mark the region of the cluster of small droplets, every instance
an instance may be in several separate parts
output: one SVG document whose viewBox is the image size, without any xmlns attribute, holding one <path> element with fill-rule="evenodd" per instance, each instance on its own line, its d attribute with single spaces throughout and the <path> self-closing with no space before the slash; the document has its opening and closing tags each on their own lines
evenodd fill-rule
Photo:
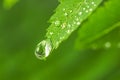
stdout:
<svg viewBox="0 0 120 80">
<path fill-rule="evenodd" d="M 109 41 L 104 44 L 104 48 L 108 49 L 112 47 L 111 41 L 110 43 Z M 97 49 L 99 45 L 95 44 L 93 46 L 92 44 L 92 49 L 96 50 Z M 117 42 L 116 48 L 120 48 L 120 41 L 118 44 Z"/>
<path fill-rule="evenodd" d="M 95 2 L 91 2 L 93 6 L 96 6 Z"/>
<path fill-rule="evenodd" d="M 68 13 L 67 13 L 65 8 L 63 8 L 64 16 L 68 16 Z"/>
<path fill-rule="evenodd" d="M 93 11 L 92 7 L 91 9 L 90 6 L 87 5 L 86 8 L 82 8 L 84 9 L 86 13 Z M 92 5 L 95 6 L 96 6 L 95 2 L 91 2 Z"/>
<path fill-rule="evenodd" d="M 84 3 L 86 6 L 87 7 L 84 7 L 78 11 L 77 15 L 72 18 L 73 22 L 72 20 L 71 23 L 66 22 L 68 21 L 62 22 L 61 21 L 57 19 L 58 20 L 54 21 L 54 25 L 60 27 L 62 28 L 60 29 L 64 29 L 67 31 L 64 31 L 68 34 L 70 34 L 73 30 L 74 32 L 74 28 L 71 26 L 79 26 L 81 24 L 82 18 L 81 20 L 82 15 L 84 15 L 86 13 L 92 12 L 93 10 L 93 8 L 89 5 L 87 4 L 89 3 L 85 0 Z M 67 18 L 66 19 L 67 21 L 68 16 L 73 13 L 74 13 L 74 11 L 70 9 L 68 10 L 67 8 L 63 8 L 63 10 L 62 8 L 63 14 L 60 15 L 62 15 Z M 88 4 L 90 4 L 94 6 L 96 6 L 95 2 L 91 2 L 91 3 Z M 48 33 L 51 35 L 52 35 L 55 33 L 53 32 Z M 58 38 L 61 40 L 65 38 L 63 37 Z M 61 42 L 57 41 L 56 44 L 57 45 Z"/>
<path fill-rule="evenodd" d="M 89 12 L 93 11 L 92 7 L 91 9 L 86 0 L 84 2 L 84 4 L 87 6 L 83 8 L 81 8 L 83 9 L 78 12 L 78 16 L 75 16 L 75 20 L 74 18 L 73 21 L 74 19 L 73 24 L 70 25 L 69 23 L 68 26 L 65 22 L 61 24 L 61 28 L 64 29 L 66 27 L 75 26 L 75 25 L 79 26 L 81 23 L 81 19 L 80 18 L 84 12 L 88 13 Z M 69 16 L 67 15 L 73 12 L 73 10 L 68 10 L 65 8 L 62 9 L 62 10 L 64 14 L 65 17 Z M 91 2 L 91 5 L 96 6 L 95 2 Z M 56 25 L 59 25 L 57 20 Z M 68 34 L 70 31 L 67 31 Z M 80 17 L 78 17 L 79 15 Z"/>
<path fill-rule="evenodd" d="M 112 45 L 111 42 L 106 42 L 105 44 L 105 48 L 109 48 L 113 46 Z M 116 47 L 119 48 L 120 48 L 120 42 L 118 43 L 117 43 Z"/>
<path fill-rule="evenodd" d="M 66 23 L 63 23 L 61 26 L 62 30 L 63 29 L 66 27 Z"/>
<path fill-rule="evenodd" d="M 84 1 L 86 2 L 84 2 L 86 6 L 87 7 L 83 7 L 79 12 L 78 10 L 78 16 L 75 16 L 75 20 L 77 21 L 73 21 L 73 27 L 75 24 L 79 26 L 80 25 L 82 20 L 80 19 L 84 13 L 88 13 L 93 11 L 93 10 L 88 4 L 86 1 L 86 0 Z M 96 6 L 95 2 L 91 2 L 91 5 Z"/>
</svg>

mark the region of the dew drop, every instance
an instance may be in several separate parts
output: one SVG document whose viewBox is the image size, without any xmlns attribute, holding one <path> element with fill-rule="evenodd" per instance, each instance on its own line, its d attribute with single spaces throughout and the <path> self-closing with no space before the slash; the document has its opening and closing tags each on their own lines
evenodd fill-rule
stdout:
<svg viewBox="0 0 120 80">
<path fill-rule="evenodd" d="M 75 20 L 73 23 L 74 24 L 76 24 Z"/>
<path fill-rule="evenodd" d="M 70 23 L 69 25 L 68 23 L 68 27 L 71 27 Z"/>
<path fill-rule="evenodd" d="M 61 40 L 64 38 L 60 37 Z"/>
<path fill-rule="evenodd" d="M 74 11 L 70 10 L 70 14 L 71 13 Z"/>
<path fill-rule="evenodd" d="M 97 6 L 95 3 L 94 6 Z"/>
<path fill-rule="evenodd" d="M 58 26 L 60 25 L 60 21 L 56 20 L 58 21 L 55 21 L 55 25 Z"/>
<path fill-rule="evenodd" d="M 64 11 L 67 9 L 63 8 L 63 12 Z"/>
<path fill-rule="evenodd" d="M 96 3 L 92 2 L 90 3 L 94 4 Z"/>
<path fill-rule="evenodd" d="M 63 30 L 66 26 L 66 23 L 64 23 L 61 25 L 61 26 Z"/>
<path fill-rule="evenodd" d="M 36 48 L 35 53 L 36 57 L 41 60 L 45 60 L 46 58 L 46 56 L 47 58 L 52 50 L 52 45 L 50 39 L 46 39 L 48 40 L 44 40 L 39 43 Z"/>
<path fill-rule="evenodd" d="M 79 18 L 76 18 L 76 21 L 79 21 Z"/>
<path fill-rule="evenodd" d="M 111 43 L 110 42 L 106 42 L 105 45 L 106 48 L 110 48 L 111 47 Z"/>
<path fill-rule="evenodd" d="M 50 32 L 50 35 L 53 35 L 53 32 Z"/>
<path fill-rule="evenodd" d="M 78 22 L 77 21 L 77 25 L 80 25 L 82 23 Z"/>
<path fill-rule="evenodd" d="M 87 8 L 90 8 L 90 6 L 87 6 Z"/>
<path fill-rule="evenodd" d="M 66 16 L 69 14 L 65 13 L 63 14 Z"/>
<path fill-rule="evenodd" d="M 82 15 L 82 12 L 79 12 L 79 15 Z"/>
<path fill-rule="evenodd" d="M 60 42 L 56 42 L 56 47 L 58 47 L 59 43 Z"/>
<path fill-rule="evenodd" d="M 93 11 L 92 7 L 91 9 L 90 7 L 89 11 Z"/>
<path fill-rule="evenodd" d="M 95 6 L 97 6 L 95 3 L 95 2 L 90 3 Z"/>
<path fill-rule="evenodd" d="M 67 30 L 68 35 L 70 32 L 70 30 Z"/>
<path fill-rule="evenodd" d="M 86 10 L 86 14 L 87 13 L 90 11 Z"/>
<path fill-rule="evenodd" d="M 86 8 L 83 8 L 83 10 L 86 10 Z"/>
</svg>

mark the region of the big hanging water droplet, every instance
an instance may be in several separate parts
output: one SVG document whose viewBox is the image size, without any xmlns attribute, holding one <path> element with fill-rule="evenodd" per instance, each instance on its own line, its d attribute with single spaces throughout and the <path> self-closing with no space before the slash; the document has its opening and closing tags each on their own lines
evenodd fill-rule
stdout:
<svg viewBox="0 0 120 80">
<path fill-rule="evenodd" d="M 50 39 L 46 39 L 48 40 L 44 40 L 42 41 L 38 44 L 36 49 L 35 52 L 36 57 L 41 60 L 45 60 L 46 58 L 46 56 L 47 58 L 52 50 L 52 47 Z"/>
</svg>

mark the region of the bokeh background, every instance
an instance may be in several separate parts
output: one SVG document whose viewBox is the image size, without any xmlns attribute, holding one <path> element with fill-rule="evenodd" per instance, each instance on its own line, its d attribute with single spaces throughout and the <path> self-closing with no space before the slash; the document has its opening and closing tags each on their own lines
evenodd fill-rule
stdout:
<svg viewBox="0 0 120 80">
<path fill-rule="evenodd" d="M 68 40 L 64 41 L 57 50 L 53 51 L 46 61 L 42 61 L 36 58 L 34 54 L 34 51 L 37 44 L 38 43 L 45 38 L 44 35 L 45 37 L 46 30 L 50 24 L 49 25 L 48 21 L 50 17 L 54 12 L 54 11 L 58 4 L 59 4 L 57 0 L 21 0 L 17 2 L 14 6 L 8 6 L 2 1 L 4 0 L 0 0 L 0 80 L 120 80 L 120 58 L 119 49 L 109 50 L 76 50 L 74 47 L 75 42 L 77 37 L 77 31 L 76 31 L 70 36 Z"/>
</svg>

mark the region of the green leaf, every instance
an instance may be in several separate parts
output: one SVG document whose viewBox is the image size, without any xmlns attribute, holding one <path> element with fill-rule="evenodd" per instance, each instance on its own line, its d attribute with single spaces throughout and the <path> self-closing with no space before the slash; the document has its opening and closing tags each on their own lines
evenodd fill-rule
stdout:
<svg viewBox="0 0 120 80">
<path fill-rule="evenodd" d="M 94 41 L 99 39 L 108 34 L 113 30 L 118 27 L 119 27 L 120 17 L 119 19 L 120 14 L 119 7 L 120 9 L 119 0 L 110 0 L 108 1 L 107 1 L 98 9 L 97 10 L 89 19 L 86 23 L 85 22 L 81 28 L 80 28 L 79 32 L 79 36 L 76 42 L 76 45 L 78 49 L 85 49 L 91 46 L 91 48 L 96 46 L 94 45 L 96 44 L 92 44 Z M 105 38 L 104 41 L 104 42 L 102 41 L 103 44 L 100 44 L 102 45 L 106 43 L 106 45 L 111 46 L 110 41 L 112 39 L 114 41 L 111 36 L 109 40 L 109 38 Z M 113 35 L 118 38 L 116 39 L 118 40 L 117 42 L 119 41 L 119 37 L 115 36 L 116 34 L 117 36 L 117 33 Z M 100 45 L 96 45 L 99 46 L 100 46 Z M 104 47 L 106 46 L 101 46 Z M 101 47 L 97 47 L 99 48 Z"/>
<path fill-rule="evenodd" d="M 10 9 L 20 0 L 4 0 L 3 3 L 3 7 L 6 9 Z"/>
<path fill-rule="evenodd" d="M 50 21 L 51 25 L 50 26 L 47 30 L 46 37 L 48 42 L 48 38 L 50 42 L 51 41 L 50 43 L 52 44 L 52 50 L 57 48 L 60 44 L 61 42 L 65 40 L 70 36 L 72 32 L 76 30 L 85 19 L 93 12 L 102 1 L 103 0 L 60 0 L 60 5 L 57 7 L 56 12 L 51 18 Z M 52 51 L 47 51 L 50 52 Z"/>
<path fill-rule="evenodd" d="M 47 38 L 51 39 L 51 41 L 53 44 L 53 48 L 57 48 L 61 42 L 68 38 L 72 32 L 76 30 L 79 26 L 93 11 L 100 3 L 103 0 L 62 0 L 60 1 L 61 3 L 56 10 L 56 13 L 51 17 L 50 22 L 52 23 L 48 29 L 47 31 L 48 31 L 46 35 Z"/>
<path fill-rule="evenodd" d="M 94 49 L 106 48 L 104 49 L 114 48 L 119 49 L 120 47 L 120 37 L 119 39 L 120 35 L 120 22 L 111 27 L 112 28 L 116 28 L 114 29 L 110 32 L 108 32 L 110 33 L 103 36 L 98 39 L 97 39 L 90 44 L 93 44 L 88 47 L 92 47 Z"/>
<path fill-rule="evenodd" d="M 80 73 L 81 73 L 81 75 L 77 75 L 77 78 L 75 75 L 75 79 L 72 80 L 110 80 L 108 79 L 102 79 L 105 78 L 107 76 L 108 78 L 108 74 L 109 74 L 111 73 L 113 69 L 115 69 L 117 64 L 119 63 L 119 59 L 120 55 L 119 53 L 119 49 L 114 48 L 109 50 L 102 49 L 98 50 L 92 50 L 94 51 L 90 50 L 87 50 L 90 52 L 86 52 L 90 54 L 88 55 L 87 53 L 87 57 L 88 56 L 92 59 L 88 59 L 86 65 L 86 66 L 81 68 L 80 66 L 83 64 L 77 65 L 79 66 L 77 72 Z M 94 54 L 94 57 L 90 57 L 92 54 Z M 114 80 L 119 80 L 117 79 L 111 79 Z M 86 58 L 85 60 L 83 60 L 85 63 Z M 96 55 L 98 56 L 95 56 Z"/>
</svg>

